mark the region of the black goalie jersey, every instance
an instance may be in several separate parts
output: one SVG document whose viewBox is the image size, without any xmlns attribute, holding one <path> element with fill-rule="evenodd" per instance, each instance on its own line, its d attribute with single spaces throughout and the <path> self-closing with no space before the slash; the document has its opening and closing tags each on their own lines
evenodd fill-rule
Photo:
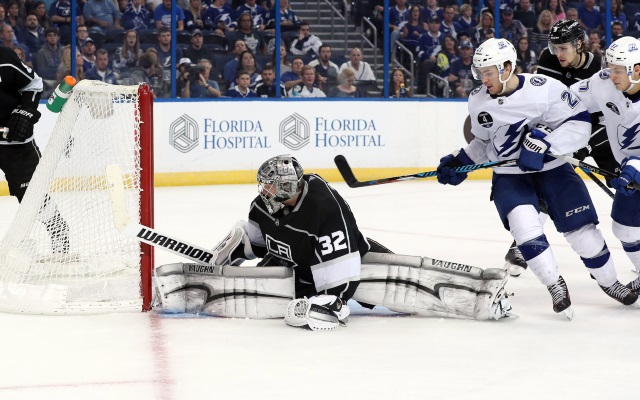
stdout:
<svg viewBox="0 0 640 400">
<path fill-rule="evenodd" d="M 361 258 L 369 249 L 369 244 L 359 230 L 354 217 L 346 201 L 318 175 L 305 174 L 303 178 L 306 183 L 297 203 L 294 207 L 286 207 L 273 215 L 269 214 L 262 199 L 258 196 L 252 203 L 246 228 L 255 256 L 264 257 L 268 254 L 278 260 L 281 265 L 294 267 L 296 276 L 296 297 L 309 296 L 324 292 L 338 296 L 346 300 L 351 297 L 357 286 L 360 278 Z"/>
<path fill-rule="evenodd" d="M 552 77 L 560 81 L 568 87 L 582 80 L 588 79 L 592 76 L 600 71 L 602 67 L 602 60 L 600 56 L 589 52 L 583 52 L 583 57 L 586 56 L 586 62 L 579 68 L 566 68 L 562 67 L 556 56 L 552 55 L 547 47 L 542 53 L 539 60 L 538 73 Z M 607 134 L 603 122 L 601 121 L 602 113 L 599 112 L 592 114 L 592 133 L 589 142 L 591 149 L 590 155 L 596 162 L 598 166 L 606 170 L 615 171 L 619 170 L 619 165 L 614 157 L 609 144 Z"/>
</svg>

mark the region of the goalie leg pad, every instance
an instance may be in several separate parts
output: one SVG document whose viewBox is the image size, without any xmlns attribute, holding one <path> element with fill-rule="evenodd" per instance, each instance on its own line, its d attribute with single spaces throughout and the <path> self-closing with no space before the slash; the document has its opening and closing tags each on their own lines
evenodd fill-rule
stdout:
<svg viewBox="0 0 640 400">
<path fill-rule="evenodd" d="M 187 263 L 178 263 L 159 266 L 155 272 L 157 285 L 163 289 L 159 293 L 163 312 L 176 312 L 199 313 L 225 317 L 249 318 L 254 319 L 283 318 L 288 304 L 293 299 L 294 289 L 294 277 L 291 269 L 283 267 L 210 267 Z M 182 301 L 181 308 L 178 300 Z"/>
<path fill-rule="evenodd" d="M 214 265 L 240 265 L 245 260 L 256 258 L 252 250 L 249 238 L 245 229 L 244 228 L 245 222 L 240 219 L 225 238 L 214 247 L 213 254 Z"/>
<path fill-rule="evenodd" d="M 362 267 L 360 284 L 353 297 L 354 300 L 386 307 L 393 311 L 429 317 L 459 317 L 485 320 L 505 316 L 510 308 L 506 301 L 501 303 L 505 296 L 504 288 L 509 276 L 504 270 L 496 268 L 484 270 L 471 266 L 412 256 L 399 256 L 386 254 L 378 260 L 367 257 Z"/>
</svg>

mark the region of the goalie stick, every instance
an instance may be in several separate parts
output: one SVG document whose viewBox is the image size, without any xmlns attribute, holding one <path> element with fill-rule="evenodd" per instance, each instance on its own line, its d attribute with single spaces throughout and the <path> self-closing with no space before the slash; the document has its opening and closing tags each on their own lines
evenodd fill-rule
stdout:
<svg viewBox="0 0 640 400">
<path fill-rule="evenodd" d="M 550 154 L 554 157 L 565 161 L 570 164 L 603 176 L 610 178 L 617 178 L 620 176 L 613 172 L 596 167 L 574 158 L 564 155 L 560 155 Z M 640 190 L 640 184 L 633 182 L 627 187 L 632 189 Z"/>
<path fill-rule="evenodd" d="M 393 177 L 376 179 L 367 181 L 358 181 L 344 156 L 339 155 L 334 158 L 334 161 L 341 175 L 349 187 L 356 188 L 391 183 L 408 180 L 428 178 L 433 177 L 437 175 L 437 171 L 434 170 Z M 458 173 L 466 173 L 481 169 L 489 168 L 511 164 L 518 160 L 512 159 L 509 160 L 495 161 L 478 164 L 468 165 L 454 168 L 453 170 Z"/>
<path fill-rule="evenodd" d="M 126 201 L 126 196 L 121 169 L 119 165 L 115 164 L 111 164 L 106 167 L 106 178 L 108 184 L 113 216 L 116 227 L 119 231 L 125 235 L 172 253 L 176 254 L 202 265 L 213 266 L 212 261 L 214 257 L 211 250 L 203 248 L 180 239 L 162 233 L 152 228 L 130 221 Z"/>
</svg>

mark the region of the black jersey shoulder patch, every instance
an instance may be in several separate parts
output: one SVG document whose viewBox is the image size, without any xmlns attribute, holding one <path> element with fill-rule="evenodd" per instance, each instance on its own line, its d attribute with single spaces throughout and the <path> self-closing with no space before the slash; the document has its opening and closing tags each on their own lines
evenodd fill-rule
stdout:
<svg viewBox="0 0 640 400">
<path fill-rule="evenodd" d="M 530 79 L 530 83 L 534 86 L 540 86 L 544 85 L 547 81 L 547 78 L 539 76 L 535 76 Z"/>
</svg>

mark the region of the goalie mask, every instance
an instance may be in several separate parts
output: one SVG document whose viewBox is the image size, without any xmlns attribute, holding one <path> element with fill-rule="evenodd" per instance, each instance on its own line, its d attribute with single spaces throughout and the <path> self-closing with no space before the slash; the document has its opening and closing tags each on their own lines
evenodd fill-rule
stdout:
<svg viewBox="0 0 640 400">
<path fill-rule="evenodd" d="M 258 187 L 260 196 L 264 202 L 270 214 L 274 214 L 285 206 L 283 202 L 292 198 L 298 194 L 302 189 L 304 184 L 303 177 L 303 169 L 297 160 L 290 155 L 281 155 L 269 159 L 262 164 L 259 169 L 257 175 Z"/>
</svg>

